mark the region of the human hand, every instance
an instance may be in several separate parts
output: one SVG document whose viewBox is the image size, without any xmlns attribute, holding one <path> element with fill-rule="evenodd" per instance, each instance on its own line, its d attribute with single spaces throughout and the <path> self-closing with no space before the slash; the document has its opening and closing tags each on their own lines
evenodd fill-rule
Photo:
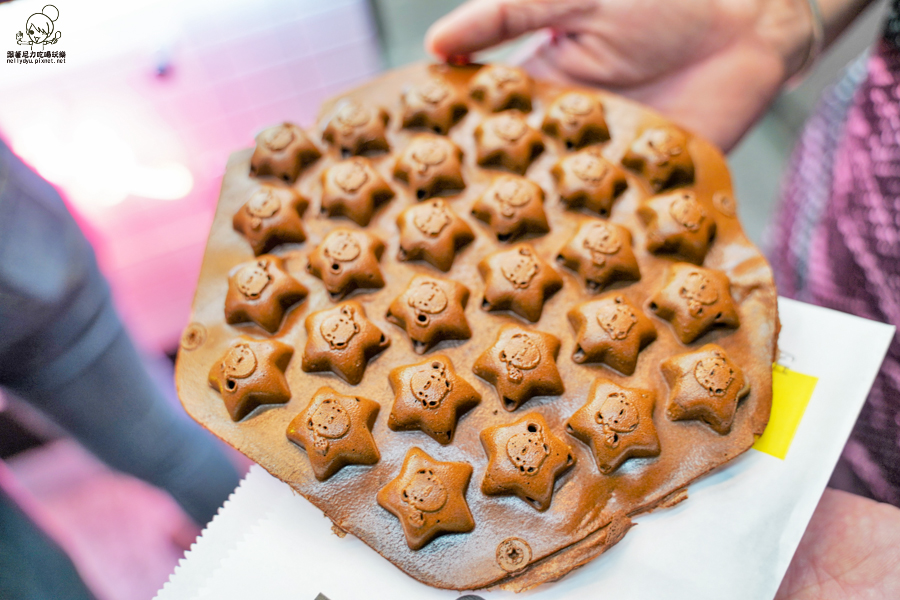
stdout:
<svg viewBox="0 0 900 600">
<path fill-rule="evenodd" d="M 900 598 L 900 510 L 890 505 L 880 503 L 838 490 L 826 489 L 801 542 L 777 594 L 775 600 L 852 600 Z"/>
<path fill-rule="evenodd" d="M 536 76 L 576 84 L 597 85 L 655 107 L 671 119 L 720 145 L 725 151 L 732 147 L 766 109 L 782 85 L 804 62 L 810 38 L 811 18 L 804 0 L 472 0 L 433 24 L 425 40 L 428 50 L 443 58 L 464 56 L 535 30 L 549 29 L 553 36 L 533 50 L 523 65 Z"/>
</svg>

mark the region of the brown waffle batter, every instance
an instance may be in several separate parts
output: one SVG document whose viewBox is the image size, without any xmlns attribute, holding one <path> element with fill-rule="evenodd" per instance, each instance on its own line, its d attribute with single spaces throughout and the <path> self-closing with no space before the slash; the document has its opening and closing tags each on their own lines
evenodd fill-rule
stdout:
<svg viewBox="0 0 900 600">
<path fill-rule="evenodd" d="M 775 290 L 768 263 L 746 237 L 736 217 L 727 165 L 717 149 L 631 102 L 601 91 L 563 87 L 485 72 L 471 86 L 480 66 L 419 65 L 393 72 L 324 104 L 318 125 L 306 132 L 286 126 L 260 134 L 258 148 L 231 155 L 177 367 L 177 385 L 186 410 L 199 422 L 310 500 L 343 530 L 355 535 L 415 579 L 441 588 L 474 589 L 497 584 L 519 590 L 553 580 L 592 559 L 622 538 L 635 515 L 684 500 L 688 483 L 747 450 L 767 424 L 771 401 L 771 371 L 778 331 Z M 254 243 L 233 228 L 233 218 L 259 189 L 293 189 L 311 204 L 302 218 L 307 240 L 266 248 L 310 294 L 290 307 L 272 335 L 251 322 L 227 325 L 224 310 L 230 272 L 254 258 Z M 342 454 L 348 465 L 320 480 L 307 451 L 288 437 L 289 424 L 324 393 L 339 399 L 358 398 L 381 404 L 370 430 L 377 450 L 354 464 L 355 449 Z M 284 403 L 261 405 L 237 422 L 209 376 L 239 337 L 282 342 L 295 350 L 285 372 L 291 398 Z M 415 365 L 431 370 L 430 356 L 450 363 L 447 369 L 413 378 L 423 411 L 432 410 L 451 394 L 454 378 L 460 378 L 482 397 L 443 438 L 438 431 L 388 427 L 396 395 L 389 376 L 393 369 Z M 385 285 L 360 286 L 347 298 L 360 306 L 342 313 L 326 286 L 328 268 L 356 274 L 354 260 L 373 256 L 346 244 L 325 261 L 323 241 L 334 229 L 363 229 L 387 248 L 377 262 Z M 383 179 L 392 192 L 338 209 L 323 207 L 323 173 L 355 151 L 380 150 L 383 137 L 391 150 L 367 154 L 368 180 Z M 516 328 L 490 365 L 507 387 L 554 362 L 562 382 L 561 395 L 530 397 L 506 407 L 497 387 L 473 373 L 473 366 L 509 324 Z M 344 348 L 366 358 L 357 365 L 341 365 L 346 377 L 303 369 L 308 332 L 307 316 L 328 309 L 336 314 L 318 359 L 337 365 Z M 477 128 L 510 106 L 524 123 L 530 143 L 491 149 L 492 160 L 479 160 Z M 487 283 L 478 263 L 521 244 L 533 253 L 487 274 L 508 284 L 509 303 L 482 305 Z M 313 424 L 337 440 L 346 431 L 361 431 L 352 411 L 333 401 Z M 447 341 L 423 335 L 429 325 L 444 323 L 449 305 L 471 331 Z M 552 496 L 525 500 L 528 482 L 546 466 L 553 469 Z M 408 292 L 416 275 L 451 283 L 471 296 L 464 306 L 439 285 Z M 583 311 L 591 327 L 570 324 L 568 315 L 576 306 L 610 297 L 608 311 Z M 562 288 L 528 295 L 529 283 L 559 280 Z M 561 341 L 557 355 L 534 341 L 548 333 Z M 266 213 L 259 211 L 254 236 L 265 236 Z M 488 451 L 500 470 L 486 483 Z M 403 212 L 431 203 L 422 215 Z M 424 236 L 412 247 L 414 227 Z M 620 344 L 631 335 L 642 336 L 633 344 Z M 430 244 L 446 231 L 450 241 Z"/>
</svg>

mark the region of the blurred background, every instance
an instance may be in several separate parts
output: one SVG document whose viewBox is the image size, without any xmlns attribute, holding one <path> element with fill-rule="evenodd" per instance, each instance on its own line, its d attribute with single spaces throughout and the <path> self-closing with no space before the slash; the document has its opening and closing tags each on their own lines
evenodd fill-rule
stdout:
<svg viewBox="0 0 900 600">
<path fill-rule="evenodd" d="M 24 65 L 0 63 L 0 135 L 24 160 L 59 189 L 94 246 L 124 320 L 173 403 L 171 364 L 182 328 L 186 325 L 196 280 L 227 157 L 234 150 L 252 145 L 256 132 L 282 119 L 311 126 L 321 101 L 370 78 L 382 70 L 427 58 L 422 48 L 423 34 L 432 22 L 461 2 L 454 0 L 190 0 L 79 0 L 57 0 L 60 50 L 66 50 L 66 64 Z M 163 584 L 189 542 L 178 507 L 157 490 L 106 469 L 44 419 L 13 398 L 0 399 L 0 481 L 72 555 L 80 571 L 101 599 L 148 599 Z M 877 2 L 844 38 L 828 52 L 800 86 L 782 95 L 764 119 L 730 156 L 741 215 L 752 240 L 765 246 L 765 225 L 777 197 L 780 178 L 794 142 L 820 91 L 849 63 L 864 53 L 876 35 L 886 3 Z M 0 50 L 18 49 L 14 39 L 31 13 L 40 12 L 46 0 L 17 0 L 0 5 Z M 484 60 L 503 60 L 515 55 L 516 43 L 484 55 Z"/>
</svg>

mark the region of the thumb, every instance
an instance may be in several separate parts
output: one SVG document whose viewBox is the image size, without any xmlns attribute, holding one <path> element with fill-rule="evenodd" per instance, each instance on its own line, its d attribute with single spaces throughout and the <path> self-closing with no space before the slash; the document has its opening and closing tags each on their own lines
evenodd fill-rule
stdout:
<svg viewBox="0 0 900 600">
<path fill-rule="evenodd" d="M 469 54 L 518 37 L 526 33 L 549 27 L 565 30 L 597 8 L 594 0 L 471 0 L 433 24 L 426 35 L 425 46 L 429 52 L 443 58 Z"/>
</svg>

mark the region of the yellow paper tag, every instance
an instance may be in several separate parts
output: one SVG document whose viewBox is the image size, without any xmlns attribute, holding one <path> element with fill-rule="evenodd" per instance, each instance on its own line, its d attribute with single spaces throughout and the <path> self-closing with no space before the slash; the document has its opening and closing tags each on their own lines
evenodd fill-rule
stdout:
<svg viewBox="0 0 900 600">
<path fill-rule="evenodd" d="M 776 364 L 773 368 L 773 393 L 770 420 L 763 435 L 756 441 L 753 448 L 783 460 L 786 456 L 793 438 L 805 411 L 817 382 L 818 378 L 797 372 Z"/>
</svg>

